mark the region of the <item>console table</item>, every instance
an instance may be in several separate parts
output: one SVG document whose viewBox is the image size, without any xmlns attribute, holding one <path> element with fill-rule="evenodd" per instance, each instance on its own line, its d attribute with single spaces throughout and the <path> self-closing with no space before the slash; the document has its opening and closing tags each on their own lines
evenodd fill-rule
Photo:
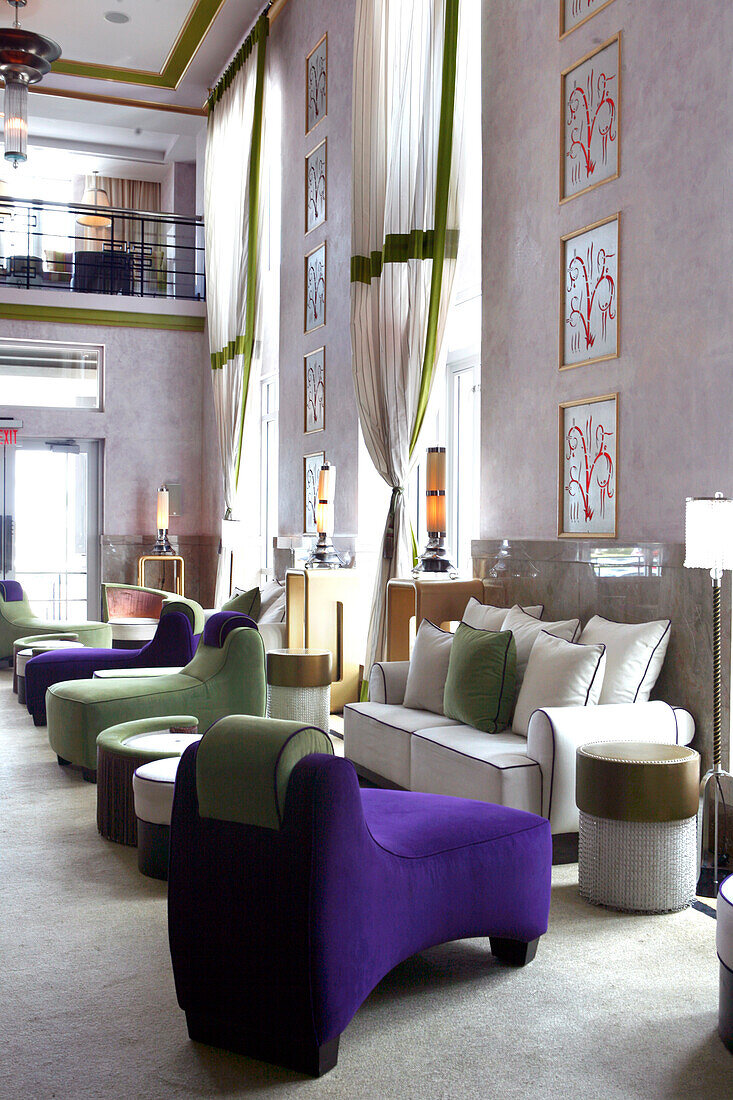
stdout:
<svg viewBox="0 0 733 1100">
<path fill-rule="evenodd" d="M 145 587 L 145 565 L 150 562 L 157 562 L 161 563 L 172 562 L 174 575 L 173 579 L 175 594 L 185 596 L 185 564 L 182 556 L 175 554 L 150 554 L 139 556 L 138 561 L 138 583 L 139 587 Z"/>
</svg>

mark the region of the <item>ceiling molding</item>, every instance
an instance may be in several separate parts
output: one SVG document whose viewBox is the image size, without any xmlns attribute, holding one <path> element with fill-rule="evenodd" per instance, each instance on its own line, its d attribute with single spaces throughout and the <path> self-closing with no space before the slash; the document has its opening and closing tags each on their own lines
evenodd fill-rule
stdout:
<svg viewBox="0 0 733 1100">
<path fill-rule="evenodd" d="M 85 101 L 109 104 L 119 106 L 202 117 L 206 117 L 207 113 L 205 107 L 196 107 L 171 104 L 113 96 L 108 96 L 71 90 L 52 88 L 44 84 L 29 85 L 29 91 L 38 94 Z"/>
<path fill-rule="evenodd" d="M 159 72 L 101 65 L 88 62 L 61 59 L 52 66 L 52 72 L 69 76 L 175 90 L 195 57 L 219 11 L 227 0 L 194 0 L 194 4 L 163 65 Z"/>
<path fill-rule="evenodd" d="M 14 320 L 24 320 L 38 322 L 52 322 L 66 324 L 97 325 L 152 329 L 162 329 L 193 333 L 204 332 L 205 319 L 204 315 L 190 315 L 134 312 L 115 309 L 88 309 L 81 307 L 69 307 L 30 305 L 15 303 L 0 303 L 0 318 Z"/>
</svg>

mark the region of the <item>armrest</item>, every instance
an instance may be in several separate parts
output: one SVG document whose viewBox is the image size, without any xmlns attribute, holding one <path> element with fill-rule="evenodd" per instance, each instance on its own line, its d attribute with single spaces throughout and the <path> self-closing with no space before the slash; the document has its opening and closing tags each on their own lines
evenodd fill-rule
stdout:
<svg viewBox="0 0 733 1100">
<path fill-rule="evenodd" d="M 579 822 L 575 796 L 576 749 L 585 743 L 611 741 L 637 741 L 672 743 L 688 743 L 680 738 L 681 726 L 673 708 L 663 701 L 645 703 L 604 705 L 580 707 L 549 708 L 537 710 L 530 717 L 527 742 L 527 754 L 539 763 L 542 771 L 542 816 L 549 818 L 553 834 L 578 831 Z"/>
<path fill-rule="evenodd" d="M 375 662 L 370 673 L 369 684 L 369 701 L 399 705 L 403 703 L 409 667 L 409 661 L 396 661 L 394 662 Z"/>
</svg>

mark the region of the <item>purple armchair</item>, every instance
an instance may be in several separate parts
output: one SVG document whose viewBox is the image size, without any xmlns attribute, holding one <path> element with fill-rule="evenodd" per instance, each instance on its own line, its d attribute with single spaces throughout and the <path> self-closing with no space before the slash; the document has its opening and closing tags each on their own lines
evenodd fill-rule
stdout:
<svg viewBox="0 0 733 1100">
<path fill-rule="evenodd" d="M 490 937 L 491 951 L 499 961 L 519 966 L 533 958 L 538 940 L 547 928 L 550 899 L 551 839 L 549 821 L 528 813 L 482 802 L 409 792 L 360 788 L 353 764 L 312 750 L 314 730 L 287 723 L 233 716 L 220 721 L 183 754 L 177 775 L 170 836 L 169 931 L 177 997 L 186 1013 L 189 1037 L 317 1076 L 336 1065 L 340 1035 L 375 985 L 399 962 L 428 947 L 457 938 Z M 272 727 L 279 727 L 271 770 L 262 767 L 262 751 Z M 268 826 L 257 816 L 266 798 L 275 802 Z M 211 800 L 226 799 L 230 785 L 229 805 L 217 810 Z M 258 759 L 237 758 L 249 744 Z M 207 751 L 209 778 L 201 768 Z M 244 811 L 231 810 L 239 797 Z M 284 759 L 290 769 L 286 779 L 282 773 Z M 258 778 L 263 790 L 250 790 Z"/>
<path fill-rule="evenodd" d="M 95 671 L 103 669 L 120 669 L 177 666 L 184 666 L 191 660 L 196 646 L 189 616 L 179 611 L 170 611 L 162 614 L 154 636 L 145 646 L 138 650 L 89 648 L 67 649 L 40 654 L 29 660 L 26 666 L 26 704 L 36 726 L 46 725 L 46 690 L 55 683 L 92 678 Z"/>
</svg>

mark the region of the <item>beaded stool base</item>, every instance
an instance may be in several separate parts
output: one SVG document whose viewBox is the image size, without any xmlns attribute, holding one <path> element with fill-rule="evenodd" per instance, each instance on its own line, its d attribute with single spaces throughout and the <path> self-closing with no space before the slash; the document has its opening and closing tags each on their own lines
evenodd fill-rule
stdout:
<svg viewBox="0 0 733 1100">
<path fill-rule="evenodd" d="M 267 717 L 285 719 L 312 725 L 327 732 L 330 724 L 330 685 L 311 687 L 288 687 L 273 685 L 267 685 Z"/>
<path fill-rule="evenodd" d="M 581 811 L 579 831 L 579 893 L 591 903 L 625 911 L 654 913 L 673 912 L 687 907 L 695 896 L 697 869 L 696 817 L 670 822 L 628 822 L 599 818 Z"/>
</svg>

